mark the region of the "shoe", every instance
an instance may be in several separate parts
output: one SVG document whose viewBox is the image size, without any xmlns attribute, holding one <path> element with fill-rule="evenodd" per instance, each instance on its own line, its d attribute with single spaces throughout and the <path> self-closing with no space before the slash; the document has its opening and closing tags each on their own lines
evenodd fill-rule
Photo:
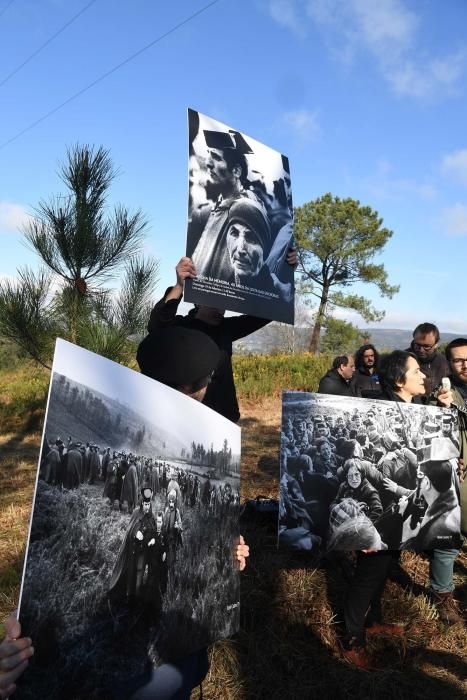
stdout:
<svg viewBox="0 0 467 700">
<path fill-rule="evenodd" d="M 348 648 L 341 646 L 341 656 L 350 664 L 358 668 L 366 671 L 370 671 L 375 669 L 373 662 L 366 649 L 364 646 L 351 646 Z"/>
<path fill-rule="evenodd" d="M 444 623 L 448 625 L 453 625 L 463 621 L 459 608 L 457 600 L 454 597 L 452 592 L 433 592 L 431 594 L 431 599 L 438 613 L 439 619 Z"/>
<path fill-rule="evenodd" d="M 405 637 L 405 629 L 403 625 L 394 624 L 388 623 L 373 623 L 372 625 L 366 628 L 366 636 L 384 635 L 401 637 Z"/>
</svg>

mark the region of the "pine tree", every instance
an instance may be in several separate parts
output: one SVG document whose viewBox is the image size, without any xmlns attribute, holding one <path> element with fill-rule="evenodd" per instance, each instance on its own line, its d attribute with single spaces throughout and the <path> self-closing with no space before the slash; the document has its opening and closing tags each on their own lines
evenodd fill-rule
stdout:
<svg viewBox="0 0 467 700">
<path fill-rule="evenodd" d="M 143 331 L 149 314 L 151 292 L 156 280 L 157 262 L 141 258 L 140 252 L 147 222 L 141 211 L 131 213 L 121 205 L 115 206 L 112 213 L 108 213 L 106 204 L 111 184 L 116 175 L 108 150 L 77 145 L 67 151 L 67 158 L 58 173 L 68 189 L 67 194 L 40 201 L 30 222 L 23 231 L 26 241 L 37 253 L 45 266 L 34 272 L 27 268 L 18 270 L 18 282 L 0 282 L 0 333 L 13 340 L 41 364 L 49 366 L 56 336 L 62 337 L 118 362 L 126 362 L 134 352 L 129 336 Z M 106 285 L 114 275 L 121 275 L 123 269 L 123 281 L 118 295 L 114 296 Z"/>
</svg>

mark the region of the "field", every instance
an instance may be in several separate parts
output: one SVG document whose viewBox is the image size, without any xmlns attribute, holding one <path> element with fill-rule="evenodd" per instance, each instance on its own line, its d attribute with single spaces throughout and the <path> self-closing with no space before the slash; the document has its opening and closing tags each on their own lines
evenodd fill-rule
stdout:
<svg viewBox="0 0 467 700">
<path fill-rule="evenodd" d="M 405 552 L 402 556 L 403 567 L 414 583 L 411 593 L 395 581 L 388 582 L 384 597 L 384 609 L 387 620 L 404 622 L 407 632 L 405 645 L 381 638 L 370 643 L 381 670 L 370 674 L 351 669 L 339 657 L 337 642 L 341 609 L 348 572 L 339 561 L 317 569 L 308 560 L 276 552 L 273 528 L 244 517 L 243 532 L 251 548 L 251 556 L 241 582 L 241 632 L 234 638 L 214 645 L 210 651 L 211 669 L 203 686 L 204 698 L 208 700 L 236 700 L 358 698 L 437 700 L 446 697 L 455 700 L 467 697 L 467 632 L 460 624 L 447 629 L 440 625 L 435 611 L 424 595 L 428 566 L 426 558 Z M 38 404 L 39 385 L 45 385 L 43 373 L 36 376 L 23 369 L 1 374 L 2 423 L 0 473 L 0 619 L 16 605 L 39 440 L 40 408 Z M 321 364 L 308 374 L 307 367 L 314 362 L 308 355 L 294 361 L 296 370 L 289 370 L 281 356 L 269 358 L 240 358 L 236 368 L 242 414 L 243 440 L 242 469 L 242 500 L 260 495 L 277 497 L 278 455 L 281 387 L 313 390 L 322 371 Z M 467 557 L 465 550 L 456 563 L 455 578 L 458 594 L 465 606 L 467 595 Z M 30 405 L 24 384 L 30 382 L 33 396 Z M 327 358 L 319 358 L 326 367 Z"/>
</svg>

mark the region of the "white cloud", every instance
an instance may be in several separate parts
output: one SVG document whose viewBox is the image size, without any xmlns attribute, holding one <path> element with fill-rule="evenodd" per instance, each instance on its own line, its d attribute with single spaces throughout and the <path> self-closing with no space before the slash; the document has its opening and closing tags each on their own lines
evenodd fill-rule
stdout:
<svg viewBox="0 0 467 700">
<path fill-rule="evenodd" d="M 456 95 L 465 69 L 467 52 L 463 49 L 444 56 L 429 55 L 421 49 L 420 40 L 422 19 L 400 0 L 270 0 L 269 8 L 272 18 L 298 35 L 303 35 L 309 28 L 310 21 L 323 32 L 325 42 L 333 55 L 346 64 L 352 64 L 359 56 L 369 65 L 373 64 L 396 94 L 418 98 L 435 96 L 442 92 Z"/>
<path fill-rule="evenodd" d="M 299 109 L 301 110 L 289 111 L 282 116 L 282 120 L 284 124 L 294 131 L 297 136 L 304 141 L 314 140 L 320 133 L 320 128 L 316 112 L 312 112 L 305 109 Z"/>
<path fill-rule="evenodd" d="M 412 178 L 398 177 L 394 172 L 393 166 L 387 160 L 382 160 L 377 165 L 376 172 L 371 174 L 362 181 L 362 185 L 371 196 L 376 198 L 396 200 L 406 198 L 408 194 L 423 200 L 432 200 L 437 194 L 435 186 L 428 181 L 418 181 Z"/>
<path fill-rule="evenodd" d="M 450 236 L 467 236 L 467 206 L 458 202 L 454 206 L 446 208 L 442 211 L 439 223 L 443 231 Z"/>
<path fill-rule="evenodd" d="M 306 29 L 304 24 L 300 17 L 300 6 L 292 0 L 270 0 L 269 5 L 269 11 L 273 19 L 279 24 L 287 28 L 302 38 L 306 33 Z"/>
<path fill-rule="evenodd" d="M 461 149 L 445 156 L 442 162 L 442 169 L 444 173 L 452 176 L 467 186 L 467 149 Z"/>
<path fill-rule="evenodd" d="M 20 227 L 27 223 L 30 217 L 25 209 L 22 205 L 6 201 L 0 201 L 0 233 L 7 232 L 17 232 Z"/>
</svg>

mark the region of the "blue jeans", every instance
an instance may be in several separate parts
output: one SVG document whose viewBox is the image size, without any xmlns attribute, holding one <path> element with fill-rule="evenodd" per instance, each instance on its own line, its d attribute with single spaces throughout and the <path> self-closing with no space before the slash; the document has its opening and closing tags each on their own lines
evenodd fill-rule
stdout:
<svg viewBox="0 0 467 700">
<path fill-rule="evenodd" d="M 430 588 L 433 592 L 440 593 L 452 592 L 454 589 L 453 575 L 454 563 L 459 553 L 459 549 L 434 549 L 430 554 L 430 567 L 429 572 L 430 584 Z"/>
<path fill-rule="evenodd" d="M 114 700 L 189 700 L 192 689 L 201 684 L 209 669 L 207 649 L 203 649 L 172 663 L 164 663 L 156 668 L 152 668 L 146 673 L 136 678 L 131 679 L 125 683 L 120 685 L 114 696 Z"/>
</svg>

